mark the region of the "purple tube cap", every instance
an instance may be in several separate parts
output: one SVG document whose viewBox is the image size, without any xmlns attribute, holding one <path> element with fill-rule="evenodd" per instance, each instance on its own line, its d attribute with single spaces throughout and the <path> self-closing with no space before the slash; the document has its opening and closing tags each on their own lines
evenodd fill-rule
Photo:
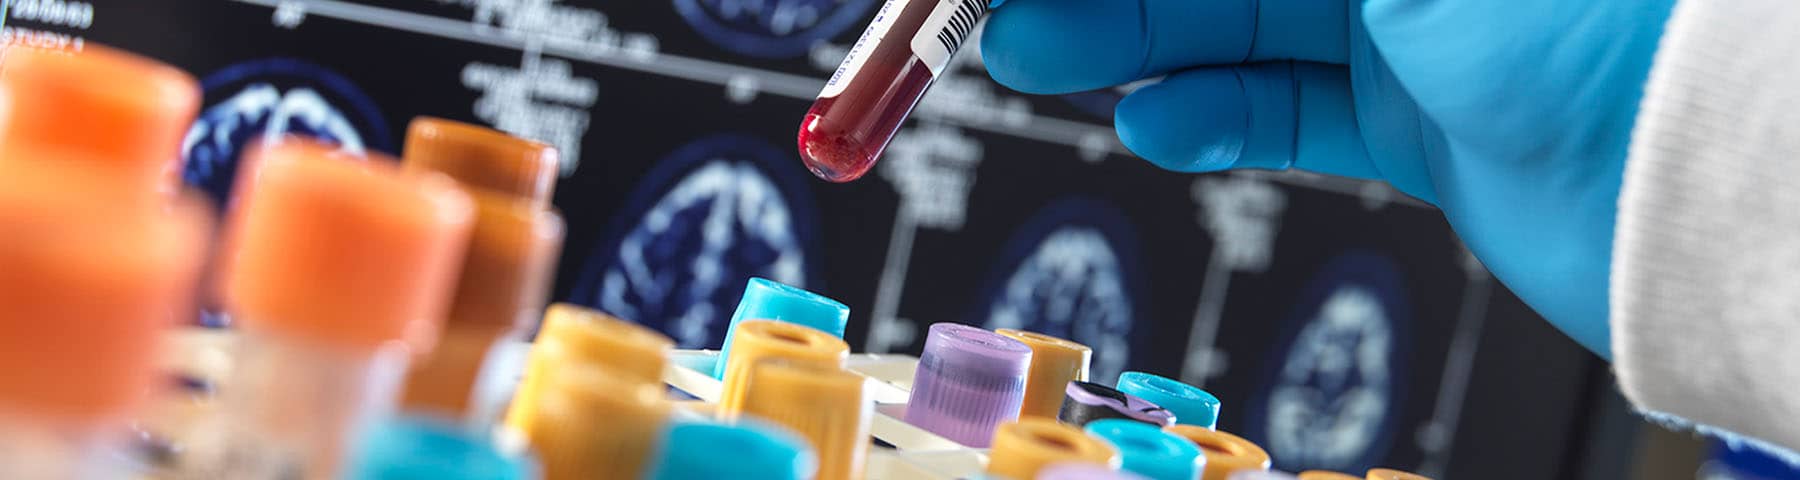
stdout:
<svg viewBox="0 0 1800 480">
<path fill-rule="evenodd" d="M 1110 468 L 1100 465 L 1088 463 L 1060 463 L 1041 470 L 1035 480 L 1149 480 L 1142 476 L 1131 472 Z"/>
<path fill-rule="evenodd" d="M 1031 349 L 1021 342 L 987 330 L 951 323 L 939 323 L 931 326 L 914 378 L 914 382 L 904 421 L 967 446 L 986 447 L 992 439 L 996 427 L 1001 423 L 1018 418 L 1031 356 Z"/>
</svg>

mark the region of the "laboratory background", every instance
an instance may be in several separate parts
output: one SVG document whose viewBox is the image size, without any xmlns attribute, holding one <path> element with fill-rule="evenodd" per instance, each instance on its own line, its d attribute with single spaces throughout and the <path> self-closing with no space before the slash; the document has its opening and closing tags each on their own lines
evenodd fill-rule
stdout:
<svg viewBox="0 0 1800 480">
<path fill-rule="evenodd" d="M 1280 471 L 1396 468 L 1447 479 L 1764 478 L 1723 474 L 1765 465 L 1692 434 L 1668 431 L 1636 416 L 1621 397 L 1608 366 L 1533 313 L 1464 249 L 1437 210 L 1381 184 L 1299 172 L 1241 171 L 1199 175 L 1163 171 L 1127 152 L 1111 129 L 1113 107 L 1129 87 L 1059 96 L 1027 96 L 997 85 L 984 72 L 977 40 L 965 43 L 865 179 L 842 184 L 818 180 L 795 153 L 795 127 L 883 1 L 874 0 L 13 0 L 3 36 L 12 45 L 73 49 L 105 44 L 174 65 L 197 78 L 204 93 L 200 112 L 181 142 L 182 181 L 206 194 L 221 213 L 234 205 L 234 180 L 251 146 L 298 133 L 345 152 L 401 155 L 409 122 L 422 115 L 484 126 L 554 146 L 561 155 L 553 203 L 567 224 L 549 300 L 592 308 L 661 331 L 680 349 L 718 348 L 750 277 L 760 277 L 826 295 L 851 307 L 843 338 L 854 352 L 920 354 L 932 323 L 1040 332 L 1092 346 L 1092 377 L 1109 381 L 1125 370 L 1155 373 L 1203 388 L 1221 399 L 1218 427 L 1264 447 Z M 188 328 L 233 330 L 232 315 L 205 304 Z"/>
</svg>

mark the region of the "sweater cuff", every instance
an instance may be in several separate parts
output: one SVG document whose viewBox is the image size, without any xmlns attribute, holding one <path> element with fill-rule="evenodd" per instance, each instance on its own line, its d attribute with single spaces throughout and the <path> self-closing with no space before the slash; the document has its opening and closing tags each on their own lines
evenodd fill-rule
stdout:
<svg viewBox="0 0 1800 480">
<path fill-rule="evenodd" d="M 1610 292 L 1612 347 L 1623 392 L 1641 409 L 1666 414 L 1786 448 L 1800 450 L 1800 4 L 1789 0 L 1680 0 L 1673 12 L 1652 69 L 1634 131 L 1619 201 Z"/>
</svg>

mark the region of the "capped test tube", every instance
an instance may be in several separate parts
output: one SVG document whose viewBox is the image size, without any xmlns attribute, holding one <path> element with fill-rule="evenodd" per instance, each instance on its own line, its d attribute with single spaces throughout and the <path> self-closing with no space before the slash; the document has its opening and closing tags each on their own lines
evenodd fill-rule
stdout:
<svg viewBox="0 0 1800 480">
<path fill-rule="evenodd" d="M 1185 425 L 1194 425 L 1210 429 L 1215 428 L 1221 402 L 1213 395 L 1201 389 L 1169 378 L 1147 373 L 1134 371 L 1121 373 L 1117 383 L 1117 390 L 1134 395 L 1161 406 L 1174 413 L 1176 422 Z"/>
<path fill-rule="evenodd" d="M 537 478 L 535 463 L 527 458 L 502 454 L 485 435 L 473 432 L 459 425 L 444 423 L 432 418 L 402 416 L 384 419 L 374 424 L 363 436 L 348 462 L 348 467 L 342 478 L 349 480 L 529 480 Z"/>
<path fill-rule="evenodd" d="M 1073 425 L 1084 426 L 1095 421 L 1106 419 L 1123 419 L 1141 422 L 1159 427 L 1174 425 L 1176 418 L 1171 412 L 1153 403 L 1110 387 L 1089 382 L 1073 381 L 1067 384 L 1065 391 L 1066 395 L 1058 415 L 1059 420 Z"/>
<path fill-rule="evenodd" d="M 737 353 L 732 356 L 726 368 L 717 409 L 721 417 L 733 419 L 743 413 L 749 390 L 757 387 L 751 384 L 751 370 L 763 362 L 771 360 L 780 360 L 796 363 L 803 363 L 840 369 L 848 355 L 849 347 L 843 340 L 822 331 L 796 324 L 765 320 L 751 320 L 742 323 L 733 341 Z"/>
<path fill-rule="evenodd" d="M 1060 463 L 1046 468 L 1040 471 L 1034 480 L 1146 480 L 1146 477 L 1134 473 L 1087 463 Z"/>
<path fill-rule="evenodd" d="M 952 323 L 937 323 L 929 327 L 926 341 L 915 372 L 904 421 L 966 446 L 984 448 L 993 440 L 995 429 L 1001 424 L 1019 419 L 1032 350 L 1023 343 L 984 329 Z"/>
<path fill-rule="evenodd" d="M 868 453 L 873 404 L 864 392 L 864 377 L 834 365 L 787 361 L 773 357 L 751 366 L 741 412 L 745 417 L 760 418 L 800 434 L 810 444 L 818 459 L 817 480 L 854 480 L 862 478 Z"/>
<path fill-rule="evenodd" d="M 989 9 L 989 0 L 898 0 L 885 2 L 829 80 L 804 118 L 798 136 L 799 153 L 809 169 L 819 177 L 832 182 L 848 182 L 863 176 L 872 166 L 934 80 L 949 66 L 950 60 Z"/>
<path fill-rule="evenodd" d="M 849 308 L 840 302 L 816 293 L 763 278 L 751 278 L 747 283 L 740 301 L 729 322 L 726 335 L 713 372 L 714 378 L 723 379 L 732 348 L 733 338 L 741 322 L 748 320 L 774 320 L 806 326 L 842 338 L 848 321 Z"/>
<path fill-rule="evenodd" d="M 1009 329 L 1000 329 L 995 332 L 1017 340 L 1033 349 L 1025 395 L 1020 412 L 1021 417 L 1055 418 L 1063 403 L 1066 385 L 1071 381 L 1088 381 L 1092 352 L 1091 348 L 1075 342 L 1034 332 Z"/>
<path fill-rule="evenodd" d="M 1118 453 L 1103 441 L 1085 434 L 1078 428 L 1040 417 L 1025 417 L 1016 422 L 1002 425 L 996 431 L 989 456 L 990 460 L 986 469 L 987 474 L 1014 479 L 1032 479 L 1038 477 L 1039 472 L 1053 463 L 1070 462 L 1088 463 L 1109 470 L 1116 469 L 1119 463 Z"/>
<path fill-rule="evenodd" d="M 482 127 L 422 116 L 411 123 L 402 167 L 409 171 L 445 173 L 460 183 L 475 201 L 475 220 L 450 309 L 437 347 L 411 367 L 401 401 L 405 408 L 462 418 L 475 414 L 469 406 L 488 353 L 500 340 L 521 335 L 541 318 L 564 229 L 562 219 L 550 208 L 549 199 L 557 171 L 557 155 L 552 147 Z M 480 425 L 493 419 L 470 419 Z"/>
<path fill-rule="evenodd" d="M 1120 419 L 1105 419 L 1088 424 L 1084 429 L 1090 434 L 1105 440 L 1120 452 L 1121 469 L 1139 474 L 1154 480 L 1190 480 L 1196 478 L 1208 460 L 1197 446 L 1181 437 L 1152 425 L 1136 421 Z"/>
<path fill-rule="evenodd" d="M 806 440 L 780 429 L 749 421 L 730 425 L 707 423 L 681 422 L 670 427 L 666 440 L 657 455 L 658 461 L 644 477 L 648 480 L 711 480 L 728 478 L 740 480 L 803 480 L 815 478 L 816 460 L 808 449 Z"/>
<path fill-rule="evenodd" d="M 528 358 L 525 370 L 506 413 L 505 423 L 513 430 L 529 435 L 533 428 L 532 423 L 537 416 L 533 411 L 539 404 L 537 397 L 548 389 L 545 382 L 555 370 L 588 366 L 605 368 L 622 382 L 662 386 L 661 376 L 673 343 L 669 338 L 654 330 L 616 318 L 601 312 L 573 305 L 558 303 L 550 306 L 545 315 L 542 328 Z"/>
<path fill-rule="evenodd" d="M 7 116 L 18 120 L 5 122 L 0 132 L 0 162 L 87 164 L 94 171 L 124 182 L 130 190 L 173 194 L 179 187 L 179 160 L 176 155 L 200 105 L 201 93 L 197 81 L 176 68 L 107 47 L 89 43 L 80 53 L 71 53 L 22 47 L 5 49 L 4 69 L 0 69 L 0 83 L 4 83 Z"/>
<path fill-rule="evenodd" d="M 1384 468 L 1376 468 L 1368 471 L 1366 474 L 1366 480 L 1431 480 L 1431 478 L 1408 472 Z"/>
<path fill-rule="evenodd" d="M 544 480 L 640 479 L 665 434 L 672 406 L 662 385 L 641 383 L 603 366 L 593 365 L 567 365 L 550 371 L 540 384 L 544 390 L 532 399 L 537 403 L 530 411 L 532 428 L 526 435 L 544 466 Z"/>
<path fill-rule="evenodd" d="M 1195 444 L 1204 452 L 1207 461 L 1201 480 L 1224 480 L 1236 472 L 1251 470 L 1268 470 L 1271 462 L 1269 454 L 1259 446 L 1252 442 L 1232 434 L 1194 425 L 1176 425 L 1165 430 L 1187 439 Z"/>
<path fill-rule="evenodd" d="M 143 208 L 118 201 L 131 197 L 115 189 L 117 183 L 98 181 L 87 172 L 64 172 L 92 167 L 57 164 L 29 165 L 0 162 L 0 232 L 0 318 L 0 478 L 125 478 L 127 466 L 111 460 L 125 446 L 123 429 L 158 376 L 158 346 L 175 319 L 193 313 L 193 294 L 205 244 L 207 208 L 195 202 L 160 208 Z"/>
<path fill-rule="evenodd" d="M 255 170 L 239 178 L 242 195 L 231 213 L 222 281 L 225 304 L 234 317 L 243 320 L 237 362 L 223 390 L 221 415 L 195 439 L 192 452 L 180 468 L 188 478 L 274 479 L 326 477 L 342 472 L 342 456 L 357 430 L 390 408 L 410 356 L 431 346 L 446 311 L 471 224 L 471 201 L 451 180 L 440 175 L 404 175 L 385 158 L 352 159 L 319 144 L 290 140 L 255 152 Z"/>
</svg>

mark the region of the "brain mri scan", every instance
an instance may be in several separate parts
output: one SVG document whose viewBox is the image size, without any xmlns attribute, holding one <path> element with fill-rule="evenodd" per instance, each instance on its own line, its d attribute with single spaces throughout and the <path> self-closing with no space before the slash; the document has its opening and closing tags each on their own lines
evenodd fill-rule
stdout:
<svg viewBox="0 0 1800 480">
<path fill-rule="evenodd" d="M 741 137 L 718 137 L 688 146 L 662 165 L 673 172 L 667 182 L 646 182 L 647 191 L 637 192 L 642 208 L 623 217 L 630 220 L 595 255 L 576 290 L 576 300 L 629 320 L 655 327 L 672 336 L 682 348 L 717 348 L 722 341 L 727 323 L 747 279 L 756 275 L 806 289 L 814 266 L 810 250 L 813 217 L 809 209 L 797 209 L 793 194 L 801 189 L 782 189 L 778 180 L 770 176 L 771 159 L 790 160 L 765 143 Z"/>
</svg>

